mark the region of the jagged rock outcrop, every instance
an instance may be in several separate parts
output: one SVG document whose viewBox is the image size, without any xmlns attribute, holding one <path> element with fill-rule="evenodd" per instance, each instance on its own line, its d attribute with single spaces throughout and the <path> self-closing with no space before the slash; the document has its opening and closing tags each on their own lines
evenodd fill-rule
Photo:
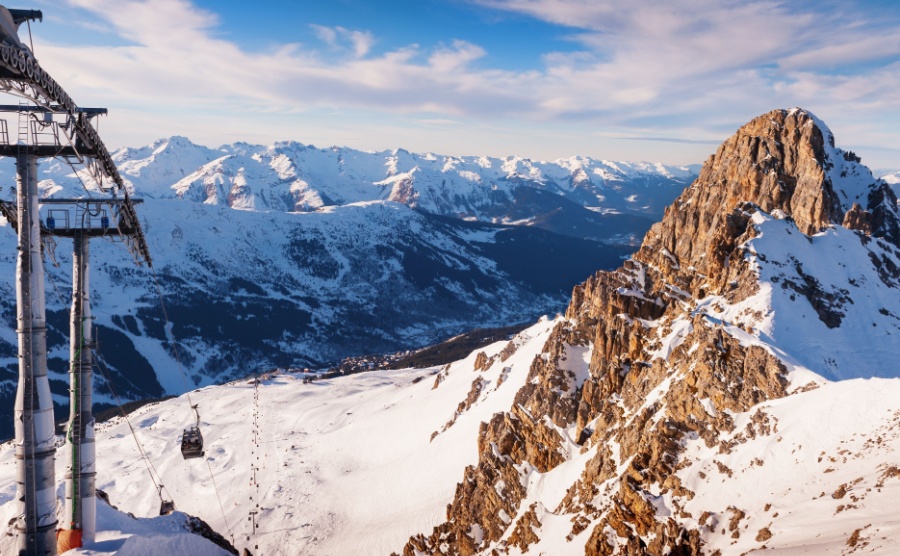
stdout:
<svg viewBox="0 0 900 556">
<path fill-rule="evenodd" d="M 854 203 L 849 211 L 847 211 L 842 222 L 842 226 L 849 229 L 861 231 L 869 236 L 872 231 L 872 226 L 873 220 L 871 212 L 862 209 L 858 203 Z"/>
<path fill-rule="evenodd" d="M 479 463 L 468 468 L 447 511 L 447 520 L 428 535 L 420 534 L 408 542 L 403 554 L 502 554 L 513 548 L 522 552 L 539 541 L 542 518 L 528 488 L 530 475 L 545 473 L 573 459 L 589 455 L 581 473 L 551 513 L 569 517 L 573 526 L 567 538 L 591 555 L 701 554 L 706 538 L 717 527 L 739 537 L 744 510 L 735 506 L 729 526 L 725 516 L 689 515 L 683 507 L 694 496 L 677 474 L 692 463 L 682 455 L 685 438 L 698 438 L 721 454 L 728 454 L 736 444 L 778 428 L 760 412 L 745 429 L 723 441 L 723 434 L 736 433 L 732 416 L 791 392 L 788 368 L 775 350 L 754 339 L 771 332 L 771 315 L 748 301 L 768 293 L 776 282 L 797 303 L 808 303 L 828 329 L 838 327 L 845 314 L 835 307 L 852 301 L 846 292 L 831 292 L 795 260 L 796 278 L 773 280 L 761 291 L 761 265 L 767 256 L 754 252 L 753 240 L 761 236 L 761 221 L 784 220 L 786 233 L 808 238 L 841 225 L 857 232 L 860 250 L 873 235 L 890 251 L 899 241 L 896 199 L 885 183 L 875 180 L 855 155 L 835 149 L 832 133 L 810 113 L 798 109 L 770 111 L 740 128 L 705 164 L 697 180 L 666 210 L 663 220 L 652 227 L 638 252 L 617 271 L 601 271 L 575 289 L 564 319 L 548 340 L 511 408 L 482 425 L 478 439 Z M 572 355 L 589 352 L 586 368 L 575 369 Z M 735 471 L 720 463 L 717 471 L 727 478 Z M 741 317 L 726 322 L 725 314 Z"/>
</svg>

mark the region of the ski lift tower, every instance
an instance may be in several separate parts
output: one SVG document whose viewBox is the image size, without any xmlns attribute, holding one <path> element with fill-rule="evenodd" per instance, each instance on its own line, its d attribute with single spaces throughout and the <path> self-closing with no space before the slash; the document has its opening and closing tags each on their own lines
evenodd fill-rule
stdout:
<svg viewBox="0 0 900 556">
<path fill-rule="evenodd" d="M 56 480 L 54 471 L 55 447 L 53 408 L 47 373 L 46 324 L 43 275 L 42 245 L 52 250 L 52 236 L 74 238 L 73 271 L 73 308 L 71 320 L 71 414 L 66 439 L 72 456 L 66 478 L 65 522 L 59 536 L 59 547 L 64 550 L 81 546 L 83 540 L 92 541 L 95 530 L 93 419 L 91 412 L 90 312 L 88 290 L 88 239 L 99 236 L 122 240 L 138 264 L 153 264 L 133 204 L 119 172 L 91 121 L 106 109 L 80 109 L 59 84 L 42 69 L 32 53 L 17 36 L 20 24 L 43 18 L 40 10 L 12 10 L 0 5 L 0 91 L 26 99 L 17 106 L 0 106 L 0 112 L 18 113 L 18 137 L 12 143 L 6 119 L 0 120 L 0 156 L 15 157 L 17 174 L 16 203 L 0 202 L 0 209 L 18 232 L 17 281 L 17 320 L 19 379 L 14 412 L 17 477 L 15 529 L 20 556 L 57 554 Z M 37 160 L 43 157 L 54 157 L 84 168 L 107 198 L 44 200 L 48 208 L 46 223 L 40 218 L 37 179 Z"/>
</svg>

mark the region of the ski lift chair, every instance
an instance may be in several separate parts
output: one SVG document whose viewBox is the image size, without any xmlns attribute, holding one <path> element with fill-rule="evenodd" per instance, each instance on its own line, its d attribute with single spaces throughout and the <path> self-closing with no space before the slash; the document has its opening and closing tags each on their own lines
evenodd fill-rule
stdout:
<svg viewBox="0 0 900 556">
<path fill-rule="evenodd" d="M 203 443 L 203 438 L 198 426 L 192 425 L 185 429 L 182 436 L 181 447 L 181 451 L 184 459 L 188 459 L 200 457 L 204 456 Z"/>
</svg>

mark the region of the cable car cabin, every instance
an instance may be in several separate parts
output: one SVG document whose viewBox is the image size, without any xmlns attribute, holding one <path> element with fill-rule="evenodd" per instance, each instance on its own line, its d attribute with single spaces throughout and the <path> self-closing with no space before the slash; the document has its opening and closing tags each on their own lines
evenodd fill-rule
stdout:
<svg viewBox="0 0 900 556">
<path fill-rule="evenodd" d="M 198 426 L 192 425 L 184 430 L 181 443 L 181 451 L 184 459 L 188 459 L 200 457 L 204 455 L 202 435 Z"/>
<path fill-rule="evenodd" d="M 160 512 L 160 516 L 169 515 L 175 511 L 175 506 L 173 501 L 163 499 L 161 502 Z"/>
</svg>

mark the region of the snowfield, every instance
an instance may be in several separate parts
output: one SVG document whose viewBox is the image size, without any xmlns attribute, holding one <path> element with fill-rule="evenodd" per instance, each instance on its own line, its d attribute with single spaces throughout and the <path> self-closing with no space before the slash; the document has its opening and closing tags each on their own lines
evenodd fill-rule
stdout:
<svg viewBox="0 0 900 556">
<path fill-rule="evenodd" d="M 539 355 L 557 320 L 543 319 L 513 339 L 517 349 L 506 361 L 496 361 L 486 370 L 475 370 L 477 353 L 446 367 L 373 372 L 305 384 L 300 375 L 278 373 L 263 377 L 259 385 L 258 446 L 254 444 L 254 379 L 192 391 L 192 401 L 199 404 L 207 459 L 182 460 L 177 442 L 181 429 L 192 420 L 186 397 L 142 407 L 129 418 L 178 510 L 201 517 L 238 547 L 269 555 L 386 555 L 401 550 L 407 538 L 441 522 L 466 465 L 477 463 L 476 439 L 480 423 L 511 406 L 517 391 L 524 385 L 532 360 Z M 893 513 L 900 491 L 900 379 L 856 379 L 830 383 L 818 378 L 821 387 L 765 403 L 735 416 L 734 451 L 725 455 L 697 440 L 686 440 L 689 465 L 679 473 L 686 487 L 697 495 L 685 508 L 693 527 L 702 520 L 708 527 L 708 549 L 738 555 L 766 545 L 774 554 L 844 554 L 853 535 L 866 553 L 891 554 L 900 543 L 900 519 Z M 125 421 L 119 418 L 98 426 L 98 485 L 121 511 L 134 513 L 136 521 L 99 503 L 98 542 L 72 554 L 160 554 L 161 547 L 190 546 L 190 554 L 221 554 L 221 549 L 172 525 L 177 516 L 155 517 L 160 503 Z M 547 473 L 527 472 L 529 497 L 520 507 L 539 502 L 542 539 L 528 554 L 581 555 L 585 534 L 566 541 L 572 522 L 553 511 L 592 455 L 570 442 L 569 461 Z M 0 521 L 12 519 L 15 472 L 12 444 L 0 447 Z M 772 432 L 747 439 L 746 431 L 753 415 L 762 411 Z M 577 376 L 586 370 L 588 350 L 574 351 L 565 363 Z M 257 535 L 252 535 L 248 512 L 259 502 Z M 505 350 L 506 341 L 483 348 L 489 359 Z M 57 454 L 57 478 L 64 476 L 66 459 L 63 447 Z M 461 406 L 478 382 L 483 386 L 470 407 Z M 671 512 L 672 504 L 660 497 L 659 512 Z M 731 527 L 737 509 L 750 515 Z M 704 518 L 695 508 L 718 508 Z M 771 535 L 764 543 L 756 540 L 764 529 Z M 801 368 L 802 382 L 812 376 Z M 213 478 L 223 505 L 219 507 Z M 255 484 L 251 466 L 258 467 Z"/>
<path fill-rule="evenodd" d="M 275 374 L 262 380 L 259 387 L 259 447 L 253 445 L 254 379 L 192 391 L 192 402 L 199 405 L 207 459 L 182 460 L 178 442 L 182 428 L 192 420 L 186 397 L 142 407 L 129 418 L 178 510 L 200 517 L 228 539 L 233 532 L 236 547 L 267 555 L 384 555 L 401 550 L 409 536 L 439 524 L 465 466 L 477 462 L 476 436 L 481 422 L 511 405 L 515 394 L 524 384 L 532 359 L 539 354 L 556 321 L 543 319 L 512 340 L 519 347 L 507 361 L 484 372 L 474 372 L 475 354 L 444 368 L 373 372 L 305 384 L 301 375 Z M 97 487 L 107 492 L 113 505 L 140 518 L 152 518 L 147 526 L 114 517 L 111 532 L 98 519 L 98 543 L 74 554 L 114 554 L 121 545 L 121 538 L 165 529 L 170 517 L 155 517 L 161 504 L 126 423 L 120 418 L 97 426 Z M 0 447 L 0 522 L 7 523 L 14 511 L 15 459 L 11 442 Z M 485 382 L 480 397 L 472 407 L 457 416 L 457 409 L 478 377 Z M 251 539 L 250 496 L 259 501 L 258 530 Z M 61 481 L 67 465 L 63 447 L 57 453 L 57 478 Z M 483 349 L 489 357 L 499 353 L 508 343 L 500 342 Z M 210 544 L 208 551 L 190 554 L 219 554 L 221 549 Z M 212 478 L 219 489 L 224 515 L 218 504 Z M 257 486 L 253 484 L 251 465 L 258 466 Z M 433 389 L 438 373 L 445 378 Z"/>
</svg>

